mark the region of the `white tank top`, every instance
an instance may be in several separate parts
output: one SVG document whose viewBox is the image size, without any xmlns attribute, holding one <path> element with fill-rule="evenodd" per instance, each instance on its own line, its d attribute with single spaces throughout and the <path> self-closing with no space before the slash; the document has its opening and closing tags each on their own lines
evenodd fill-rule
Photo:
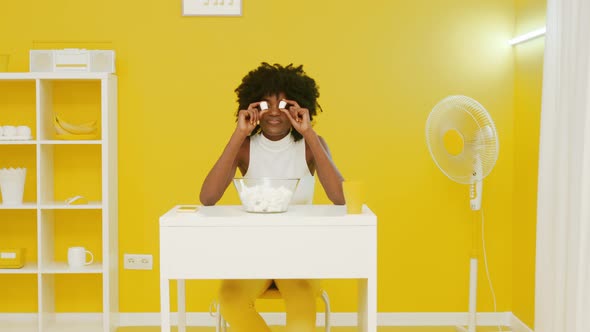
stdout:
<svg viewBox="0 0 590 332">
<path fill-rule="evenodd" d="M 262 133 L 250 136 L 250 153 L 248 169 L 244 177 L 297 178 L 301 179 L 293 196 L 291 204 L 311 204 L 314 194 L 315 178 L 310 172 L 306 160 L 305 143 L 304 139 L 295 142 L 291 134 L 280 140 L 276 141 L 269 140 Z"/>
</svg>

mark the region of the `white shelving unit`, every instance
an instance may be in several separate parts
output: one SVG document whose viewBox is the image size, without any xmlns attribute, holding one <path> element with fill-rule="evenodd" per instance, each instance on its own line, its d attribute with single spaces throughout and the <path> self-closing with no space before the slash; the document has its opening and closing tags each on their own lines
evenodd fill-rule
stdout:
<svg viewBox="0 0 590 332">
<path fill-rule="evenodd" d="M 27 257 L 36 257 L 20 269 L 0 269 L 0 298 L 11 286 L 1 281 L 13 278 L 37 278 L 37 312 L 16 312 L 5 305 L 0 308 L 0 331 L 34 331 L 38 332 L 57 331 L 81 331 L 114 332 L 118 324 L 118 233 L 117 114 L 117 76 L 106 73 L 66 73 L 0 73 L 0 98 L 4 91 L 9 100 L 14 90 L 21 96 L 12 101 L 0 102 L 0 124 L 13 113 L 26 109 L 34 114 L 25 115 L 13 114 L 33 129 L 33 139 L 26 141 L 0 140 L 0 168 L 12 166 L 2 164 L 8 160 L 18 165 L 21 157 L 28 164 L 26 181 L 35 181 L 35 185 L 26 187 L 24 204 L 16 206 L 0 205 L 0 233 L 0 248 L 4 247 L 2 240 L 22 237 L 35 238 L 35 247 L 30 243 L 24 250 L 31 251 Z M 85 98 L 97 98 L 88 102 L 96 106 L 99 122 L 97 140 L 56 140 L 53 119 L 55 112 L 60 112 L 63 105 L 71 107 L 77 103 L 85 103 Z M 98 278 L 102 287 L 101 312 L 63 312 L 56 303 L 63 303 L 59 289 L 68 288 L 67 281 L 74 280 L 83 284 L 88 276 Z M 90 220 L 75 220 L 74 224 L 79 222 L 94 226 L 97 234 L 78 234 L 82 237 L 93 237 L 97 244 L 94 249 L 95 262 L 80 270 L 72 271 L 68 267 L 64 249 L 70 243 L 63 243 L 63 237 L 76 238 L 76 229 L 70 220 L 64 223 L 64 219 L 73 219 L 79 216 L 86 217 Z M 82 205 L 66 205 L 63 196 L 68 187 L 68 175 L 76 172 L 72 185 L 76 191 L 88 184 L 97 197 L 89 197 L 90 203 Z M 87 161 L 81 165 L 76 164 L 77 157 Z M 34 234 L 22 234 L 24 229 L 29 231 L 34 228 Z M 21 225 L 35 222 L 34 227 L 27 227 Z M 76 289 L 69 289 L 70 294 L 76 294 Z M 67 278 L 65 283 L 59 278 Z"/>
</svg>

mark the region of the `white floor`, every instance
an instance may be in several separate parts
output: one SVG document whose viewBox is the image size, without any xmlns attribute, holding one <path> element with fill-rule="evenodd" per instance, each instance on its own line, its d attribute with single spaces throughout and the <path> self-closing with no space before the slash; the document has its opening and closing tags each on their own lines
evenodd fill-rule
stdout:
<svg viewBox="0 0 590 332">
<path fill-rule="evenodd" d="M 410 327 L 378 327 L 378 332 L 457 332 L 456 327 L 417 327 L 414 326 Z M 118 332 L 160 332 L 160 327 L 123 327 L 118 329 Z M 189 327 L 186 332 L 214 332 L 216 328 L 212 327 Z M 331 332 L 355 332 L 358 330 L 354 327 L 332 327 Z M 499 327 L 478 327 L 476 332 L 491 332 L 500 331 Z M 285 330 L 284 326 L 272 326 L 271 328 L 273 332 L 284 332 Z M 501 331 L 505 332 L 511 330 L 506 327 L 502 327 Z M 324 328 L 317 328 L 316 332 L 323 332 Z M 176 327 L 173 327 L 172 331 L 176 331 Z M 230 328 L 227 332 L 231 332 Z"/>
</svg>

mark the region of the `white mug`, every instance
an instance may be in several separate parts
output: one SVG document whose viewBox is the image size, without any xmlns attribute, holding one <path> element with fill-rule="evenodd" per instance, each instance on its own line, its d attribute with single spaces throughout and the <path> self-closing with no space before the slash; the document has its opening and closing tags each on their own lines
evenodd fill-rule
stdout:
<svg viewBox="0 0 590 332">
<path fill-rule="evenodd" d="M 69 247 L 68 250 L 68 264 L 71 269 L 78 269 L 83 267 L 83 266 L 91 264 L 93 261 L 93 254 L 89 251 L 82 247 Z M 90 254 L 90 261 L 86 261 L 86 254 Z"/>
</svg>

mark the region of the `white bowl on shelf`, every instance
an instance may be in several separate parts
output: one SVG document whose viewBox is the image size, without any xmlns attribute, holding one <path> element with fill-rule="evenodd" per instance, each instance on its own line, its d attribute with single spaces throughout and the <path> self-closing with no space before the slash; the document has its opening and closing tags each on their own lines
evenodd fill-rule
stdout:
<svg viewBox="0 0 590 332">
<path fill-rule="evenodd" d="M 0 126 L 0 141 L 9 141 L 28 140 L 32 139 L 31 133 L 31 129 L 29 126 L 21 125 L 17 126 L 9 125 Z"/>
</svg>

